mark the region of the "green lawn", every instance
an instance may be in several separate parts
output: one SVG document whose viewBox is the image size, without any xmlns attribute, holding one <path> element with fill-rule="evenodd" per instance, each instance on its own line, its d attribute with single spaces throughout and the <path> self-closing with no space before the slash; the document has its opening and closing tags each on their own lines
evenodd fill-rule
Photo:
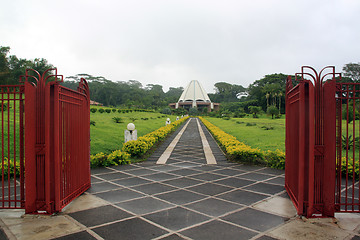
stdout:
<svg viewBox="0 0 360 240">
<path fill-rule="evenodd" d="M 91 154 L 95 154 L 100 152 L 109 153 L 117 149 L 121 149 L 124 142 L 124 131 L 128 123 L 133 122 L 135 125 L 138 132 L 138 137 L 142 136 L 159 128 L 165 126 L 165 122 L 168 117 L 170 118 L 172 122 L 176 120 L 176 116 L 169 116 L 158 113 L 141 112 L 123 113 L 114 112 L 108 113 L 101 113 L 97 112 L 95 113 L 91 113 L 90 118 L 93 121 L 95 121 L 95 126 L 91 126 Z M 115 117 L 121 117 L 124 123 L 115 123 L 112 118 Z M 136 118 L 135 123 L 129 118 Z M 140 118 L 148 118 L 148 120 L 143 120 Z"/>
<path fill-rule="evenodd" d="M 206 117 L 207 120 L 215 125 L 227 133 L 232 135 L 242 142 L 254 148 L 258 148 L 262 150 L 274 150 L 278 149 L 285 152 L 285 116 L 283 115 L 281 119 L 271 119 L 271 117 L 266 117 L 268 116 L 264 115 L 259 118 L 252 118 L 252 116 L 247 117 L 243 118 L 232 118 L 229 120 L 224 120 L 220 118 L 214 118 Z"/>
</svg>

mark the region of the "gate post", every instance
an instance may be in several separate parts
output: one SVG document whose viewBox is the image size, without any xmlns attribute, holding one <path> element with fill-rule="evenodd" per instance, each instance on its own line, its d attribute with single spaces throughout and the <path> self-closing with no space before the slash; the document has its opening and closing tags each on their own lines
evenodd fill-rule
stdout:
<svg viewBox="0 0 360 240">
<path fill-rule="evenodd" d="M 326 147 L 324 150 L 324 159 L 327 161 L 324 165 L 324 175 L 323 198 L 324 204 L 323 215 L 330 217 L 334 217 L 335 211 L 335 197 L 336 167 L 336 100 L 335 96 L 336 90 L 336 83 L 335 79 L 333 79 L 325 83 L 323 88 L 324 92 L 324 113 L 326 113 L 326 120 L 324 120 L 324 146 Z"/>
</svg>

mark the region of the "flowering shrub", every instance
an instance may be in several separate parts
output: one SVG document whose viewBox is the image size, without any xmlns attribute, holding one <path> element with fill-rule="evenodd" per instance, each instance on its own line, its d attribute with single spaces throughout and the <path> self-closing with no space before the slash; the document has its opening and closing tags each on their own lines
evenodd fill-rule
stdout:
<svg viewBox="0 0 360 240">
<path fill-rule="evenodd" d="M 265 152 L 257 148 L 253 148 L 239 141 L 233 136 L 224 132 L 224 131 L 212 124 L 208 121 L 201 117 L 199 117 L 200 119 L 225 151 L 228 157 L 232 160 L 255 164 L 265 164 L 269 166 L 269 167 L 283 169 L 285 168 L 285 153 L 279 150 L 273 151 L 269 151 Z"/>
<path fill-rule="evenodd" d="M 107 156 L 107 161 L 111 163 L 112 164 L 117 165 L 130 164 L 131 162 L 129 158 L 130 158 L 130 154 L 123 152 L 119 150 L 116 150 Z"/>
<path fill-rule="evenodd" d="M 13 177 L 14 175 L 14 162 L 15 161 L 11 160 L 9 162 L 7 157 L 4 157 L 4 163 L 3 167 L 4 171 L 4 175 L 3 178 L 5 179 L 9 177 L 7 176 Z M 16 165 L 15 173 L 18 178 L 20 175 L 20 163 L 17 162 Z M 2 176 L 2 171 L 0 171 L 0 176 Z"/>
<path fill-rule="evenodd" d="M 348 165 L 346 162 L 346 156 L 344 156 L 343 158 L 342 156 L 341 167 L 341 172 L 344 178 L 345 175 L 346 177 L 346 172 L 348 172 L 349 179 L 353 177 L 353 173 L 355 172 L 355 178 L 358 179 L 359 177 L 359 162 L 357 161 L 355 161 L 355 170 L 354 167 L 353 160 L 350 156 L 348 159 Z"/>
<path fill-rule="evenodd" d="M 176 129 L 176 127 L 183 123 L 184 121 L 188 119 L 188 117 L 187 117 L 180 119 L 170 124 L 160 128 L 154 131 L 143 136 L 138 138 L 138 140 L 129 141 L 124 144 L 122 149 L 123 151 L 128 153 L 132 156 L 138 157 L 143 155 L 149 150 L 158 142 L 162 140 L 170 133 Z"/>
</svg>

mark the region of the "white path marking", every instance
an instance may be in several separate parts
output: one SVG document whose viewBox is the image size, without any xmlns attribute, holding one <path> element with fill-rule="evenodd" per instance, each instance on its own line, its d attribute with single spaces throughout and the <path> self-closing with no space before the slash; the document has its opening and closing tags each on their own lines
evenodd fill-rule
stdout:
<svg viewBox="0 0 360 240">
<path fill-rule="evenodd" d="M 217 164 L 216 160 L 213 154 L 208 142 L 200 124 L 198 119 L 196 119 L 198 125 L 199 131 L 201 137 L 203 148 L 205 155 L 205 159 L 206 157 L 207 164 Z"/>
<path fill-rule="evenodd" d="M 183 133 L 187 127 L 191 120 L 192 119 L 190 119 L 181 130 L 173 140 L 160 157 L 156 163 L 157 164 L 165 164 L 170 156 L 172 152 L 177 144 Z"/>
</svg>

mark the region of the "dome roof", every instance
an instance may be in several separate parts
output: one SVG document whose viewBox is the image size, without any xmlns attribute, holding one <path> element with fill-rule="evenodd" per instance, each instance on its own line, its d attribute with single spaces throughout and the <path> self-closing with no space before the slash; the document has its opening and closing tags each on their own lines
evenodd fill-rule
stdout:
<svg viewBox="0 0 360 240">
<path fill-rule="evenodd" d="M 195 101 L 211 102 L 211 101 L 208 95 L 204 89 L 197 80 L 192 80 L 184 90 L 181 96 L 180 97 L 178 102 L 191 102 Z"/>
</svg>

